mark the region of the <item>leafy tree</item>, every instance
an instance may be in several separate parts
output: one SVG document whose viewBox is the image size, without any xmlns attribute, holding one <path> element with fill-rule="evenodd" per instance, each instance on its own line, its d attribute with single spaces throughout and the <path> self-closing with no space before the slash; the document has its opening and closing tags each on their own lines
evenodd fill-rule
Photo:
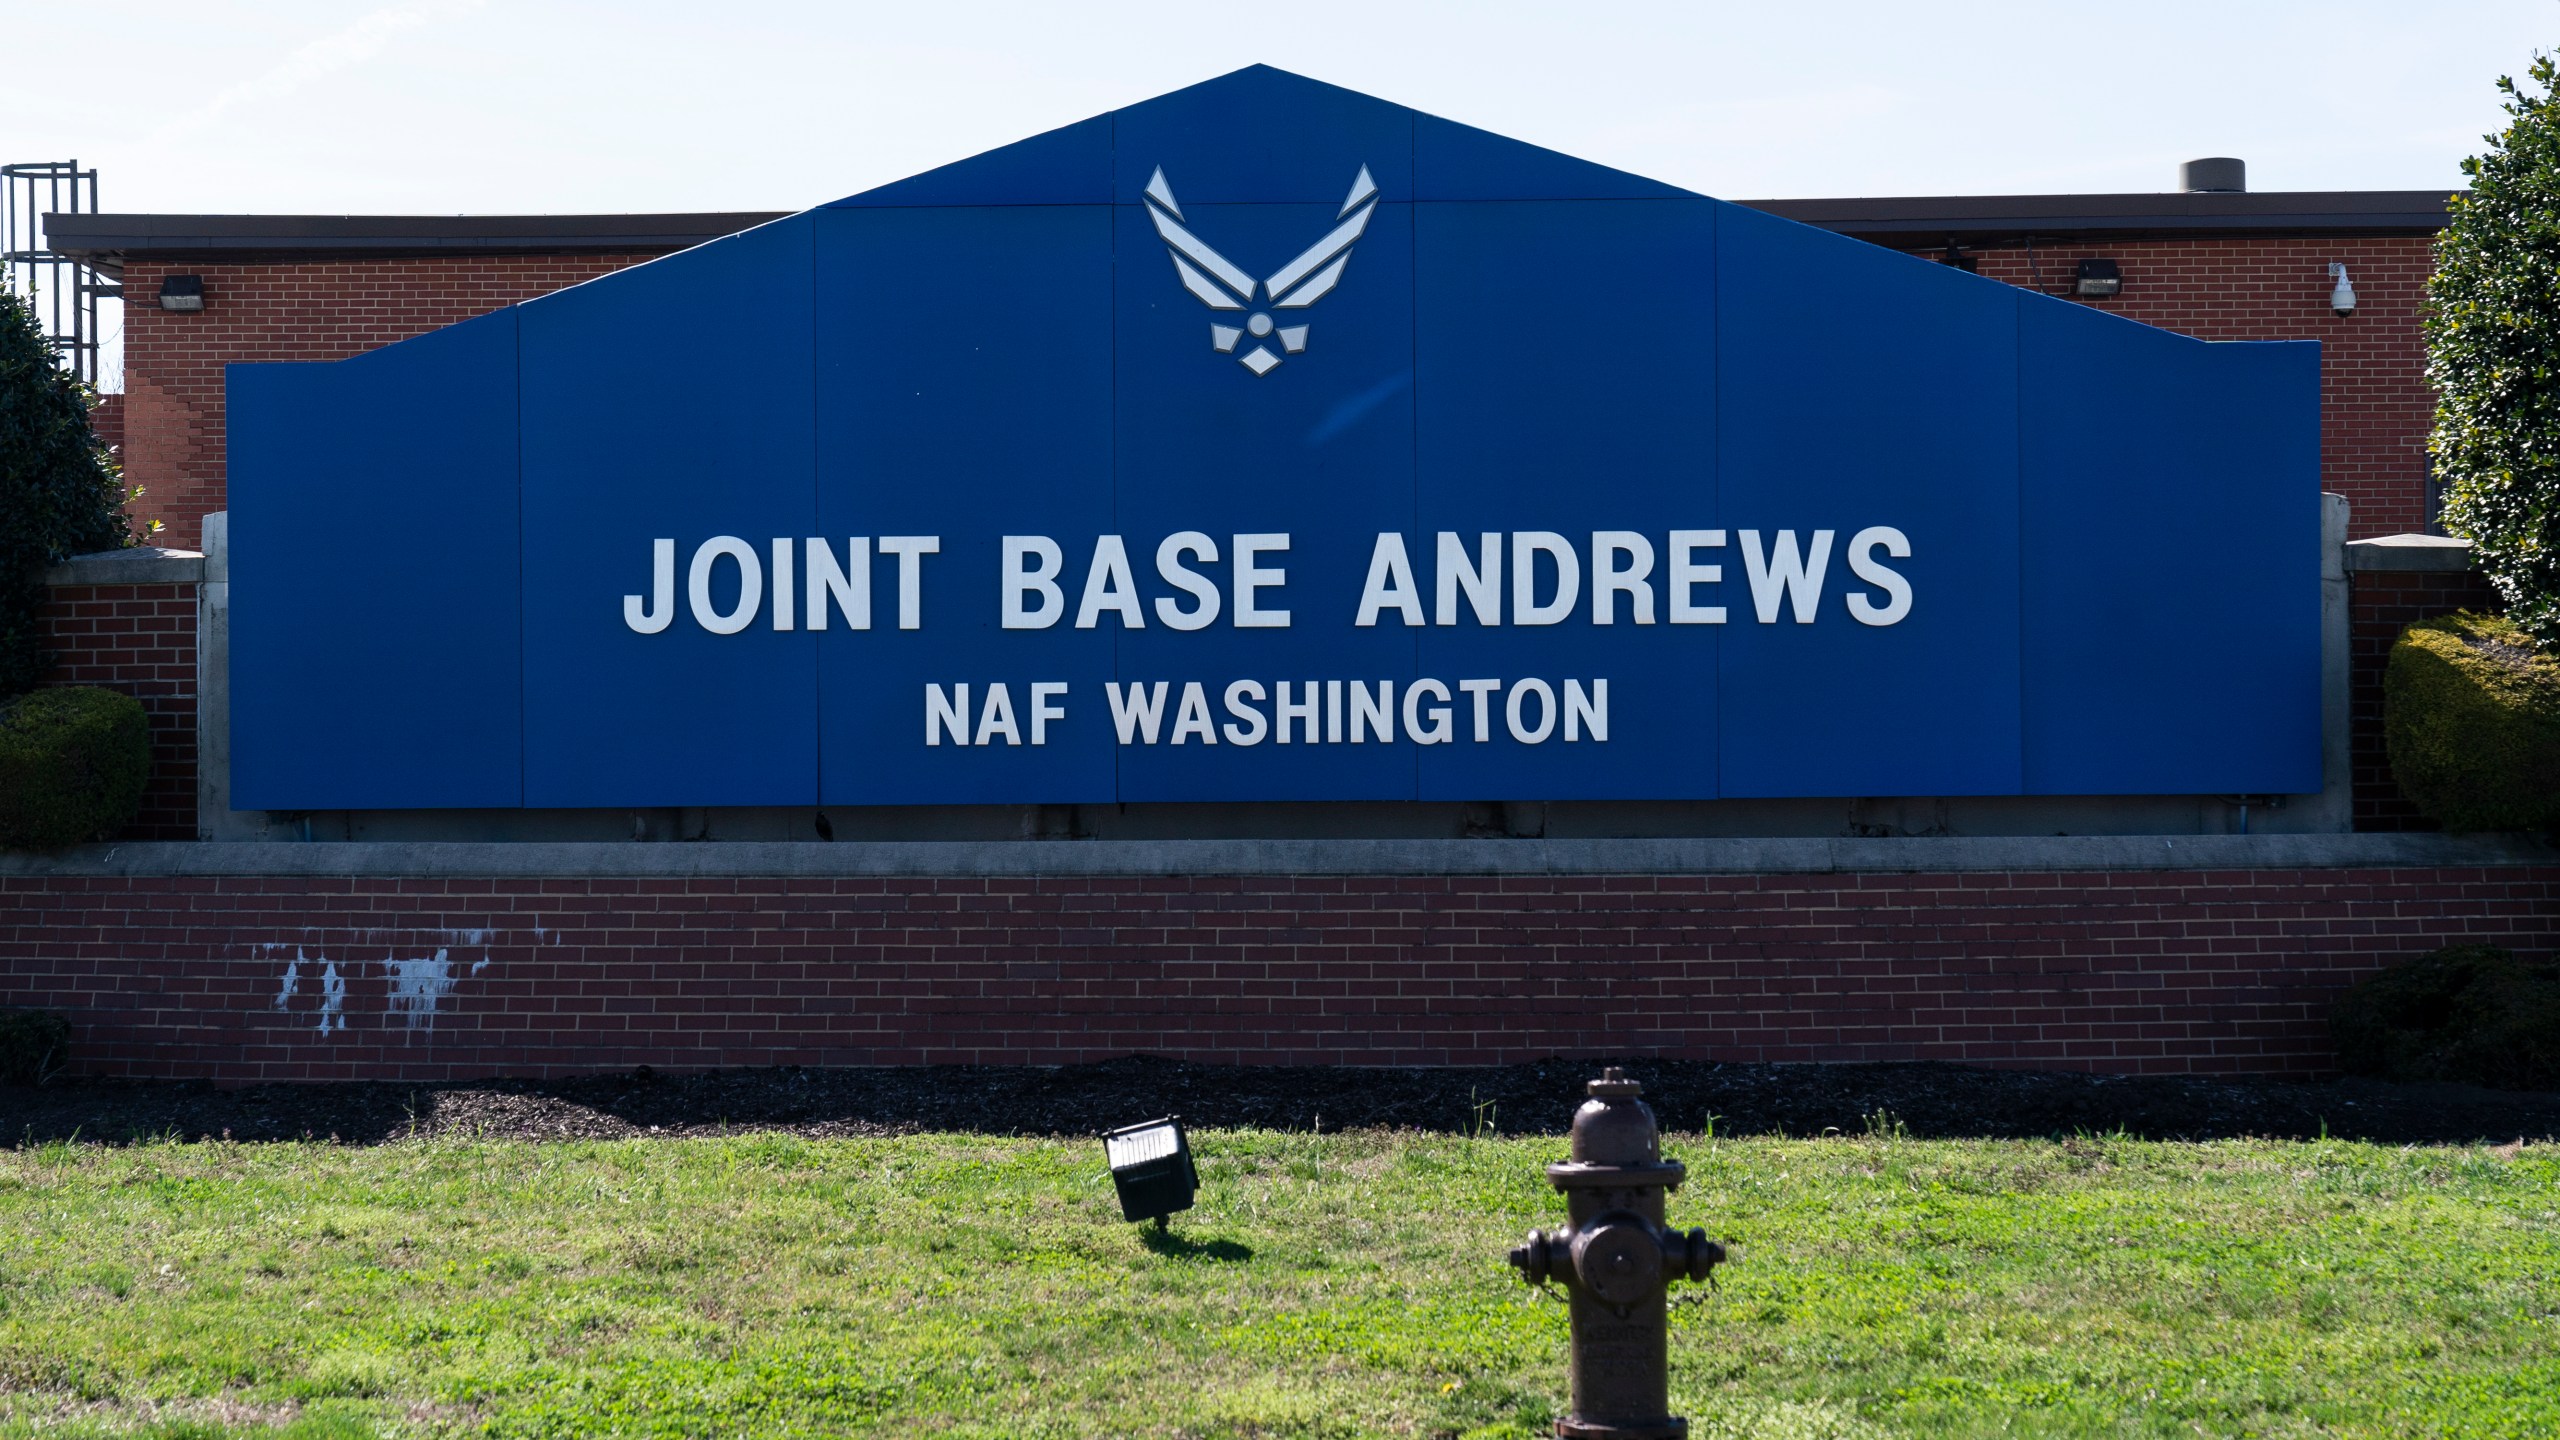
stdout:
<svg viewBox="0 0 2560 1440">
<path fill-rule="evenodd" d="M 2426 327 L 2430 346 L 2428 377 L 2440 395 L 2431 449 L 2448 487 L 2444 518 L 2448 529 L 2473 541 L 2473 554 L 2515 621 L 2545 653 L 2560 654 L 2560 68 L 2550 56 L 2536 56 L 2528 74 L 2541 93 L 2530 93 L 2509 76 L 2498 80 L 2510 122 L 2481 155 L 2462 162 L 2471 190 L 2452 198 L 2449 224 L 2439 238 Z"/>
<path fill-rule="evenodd" d="M 26 301 L 0 286 L 0 699 L 32 689 L 51 662 L 39 641 L 38 612 L 45 599 L 44 568 L 68 556 L 132 543 L 122 506 L 126 498 L 113 459 L 91 429 L 89 389 L 60 368 Z"/>
</svg>

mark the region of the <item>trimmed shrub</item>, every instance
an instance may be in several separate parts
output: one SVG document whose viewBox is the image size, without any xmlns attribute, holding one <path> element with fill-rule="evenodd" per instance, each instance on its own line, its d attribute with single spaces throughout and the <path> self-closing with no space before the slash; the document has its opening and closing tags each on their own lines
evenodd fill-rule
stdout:
<svg viewBox="0 0 2560 1440">
<path fill-rule="evenodd" d="M 2560 827 L 2560 660 L 2538 652 L 2523 631 L 2504 619 L 2465 612 L 2416 623 L 2405 630 L 2389 655 L 2385 681 L 2385 729 L 2390 766 L 2401 792 L 2428 817 L 2455 831 L 2533 830 Z"/>
<path fill-rule="evenodd" d="M 2453 946 L 2375 974 L 2352 988 L 2334 1007 L 2331 1023 L 2342 1066 L 2350 1072 L 2400 1081 L 2453 1081 L 2509 1089 L 2560 1089 L 2560 967 L 2527 965 L 2505 950 L 2489 946 Z"/>
<path fill-rule="evenodd" d="M 116 691 L 85 686 L 38 690 L 0 706 L 0 847 L 49 848 L 110 838 L 132 821 L 139 808 L 151 764 L 147 718 L 138 700 Z"/>
<path fill-rule="evenodd" d="M 67 1063 L 71 1032 L 67 1017 L 56 1012 L 0 1009 L 0 1085 L 39 1085 L 61 1072 Z"/>
</svg>

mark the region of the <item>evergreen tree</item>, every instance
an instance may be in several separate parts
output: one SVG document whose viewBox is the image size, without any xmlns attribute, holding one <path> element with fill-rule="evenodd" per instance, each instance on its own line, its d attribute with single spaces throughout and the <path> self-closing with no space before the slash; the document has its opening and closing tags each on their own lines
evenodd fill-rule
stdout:
<svg viewBox="0 0 2560 1440">
<path fill-rule="evenodd" d="M 91 429 L 89 389 L 62 369 L 26 301 L 0 286 L 0 699 L 34 688 L 51 662 L 38 640 L 38 612 L 45 599 L 44 568 L 70 555 L 117 547 L 131 542 L 122 507 L 125 497 L 114 461 Z"/>
<path fill-rule="evenodd" d="M 2504 76 L 2498 82 L 2510 122 L 2483 154 L 2462 163 L 2471 191 L 2452 197 L 2449 225 L 2439 238 L 2426 325 L 2430 349 L 2428 377 L 2440 396 L 2430 448 L 2447 486 L 2446 528 L 2473 541 L 2474 558 L 2506 604 L 2510 616 L 2547 653 L 2560 654 L 2560 100 L 2554 59 L 2537 55 L 2529 73 L 2536 95 Z"/>
</svg>

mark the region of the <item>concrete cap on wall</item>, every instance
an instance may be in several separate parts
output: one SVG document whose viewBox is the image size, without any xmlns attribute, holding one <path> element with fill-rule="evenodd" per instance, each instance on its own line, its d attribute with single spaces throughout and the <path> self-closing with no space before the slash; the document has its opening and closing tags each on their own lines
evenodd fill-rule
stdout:
<svg viewBox="0 0 2560 1440">
<path fill-rule="evenodd" d="M 72 556 L 46 570 L 44 580 L 48 586 L 67 586 L 198 583 L 205 579 L 205 557 L 201 552 L 142 546 Z"/>
<path fill-rule="evenodd" d="M 2344 547 L 2346 568 L 2350 571 L 2461 572 L 2472 570 L 2471 542 L 2460 538 L 2414 534 L 2401 534 L 2351 541 Z"/>
</svg>

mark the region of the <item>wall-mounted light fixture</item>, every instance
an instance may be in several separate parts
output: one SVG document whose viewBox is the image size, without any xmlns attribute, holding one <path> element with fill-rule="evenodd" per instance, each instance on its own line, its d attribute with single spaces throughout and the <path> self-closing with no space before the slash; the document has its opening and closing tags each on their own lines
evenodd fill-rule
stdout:
<svg viewBox="0 0 2560 1440">
<path fill-rule="evenodd" d="M 1943 264 L 1970 273 L 1979 273 L 1979 257 L 1966 254 L 1952 237 L 1947 243 L 1942 260 Z"/>
<path fill-rule="evenodd" d="M 205 302 L 201 277 L 196 275 L 171 275 L 165 277 L 158 292 L 158 303 L 164 311 L 182 313 L 202 312 Z"/>
<path fill-rule="evenodd" d="M 2357 298 L 2346 268 L 2342 262 L 2332 262 L 2329 267 L 2334 283 L 2329 302 L 2334 314 L 2340 318 L 2352 317 L 2357 307 Z"/>
<path fill-rule="evenodd" d="M 2120 294 L 2122 287 L 2122 275 L 2119 263 L 2115 259 L 2094 258 L 2079 260 L 2074 285 L 2074 293 L 2081 298 L 2113 298 Z"/>
</svg>

